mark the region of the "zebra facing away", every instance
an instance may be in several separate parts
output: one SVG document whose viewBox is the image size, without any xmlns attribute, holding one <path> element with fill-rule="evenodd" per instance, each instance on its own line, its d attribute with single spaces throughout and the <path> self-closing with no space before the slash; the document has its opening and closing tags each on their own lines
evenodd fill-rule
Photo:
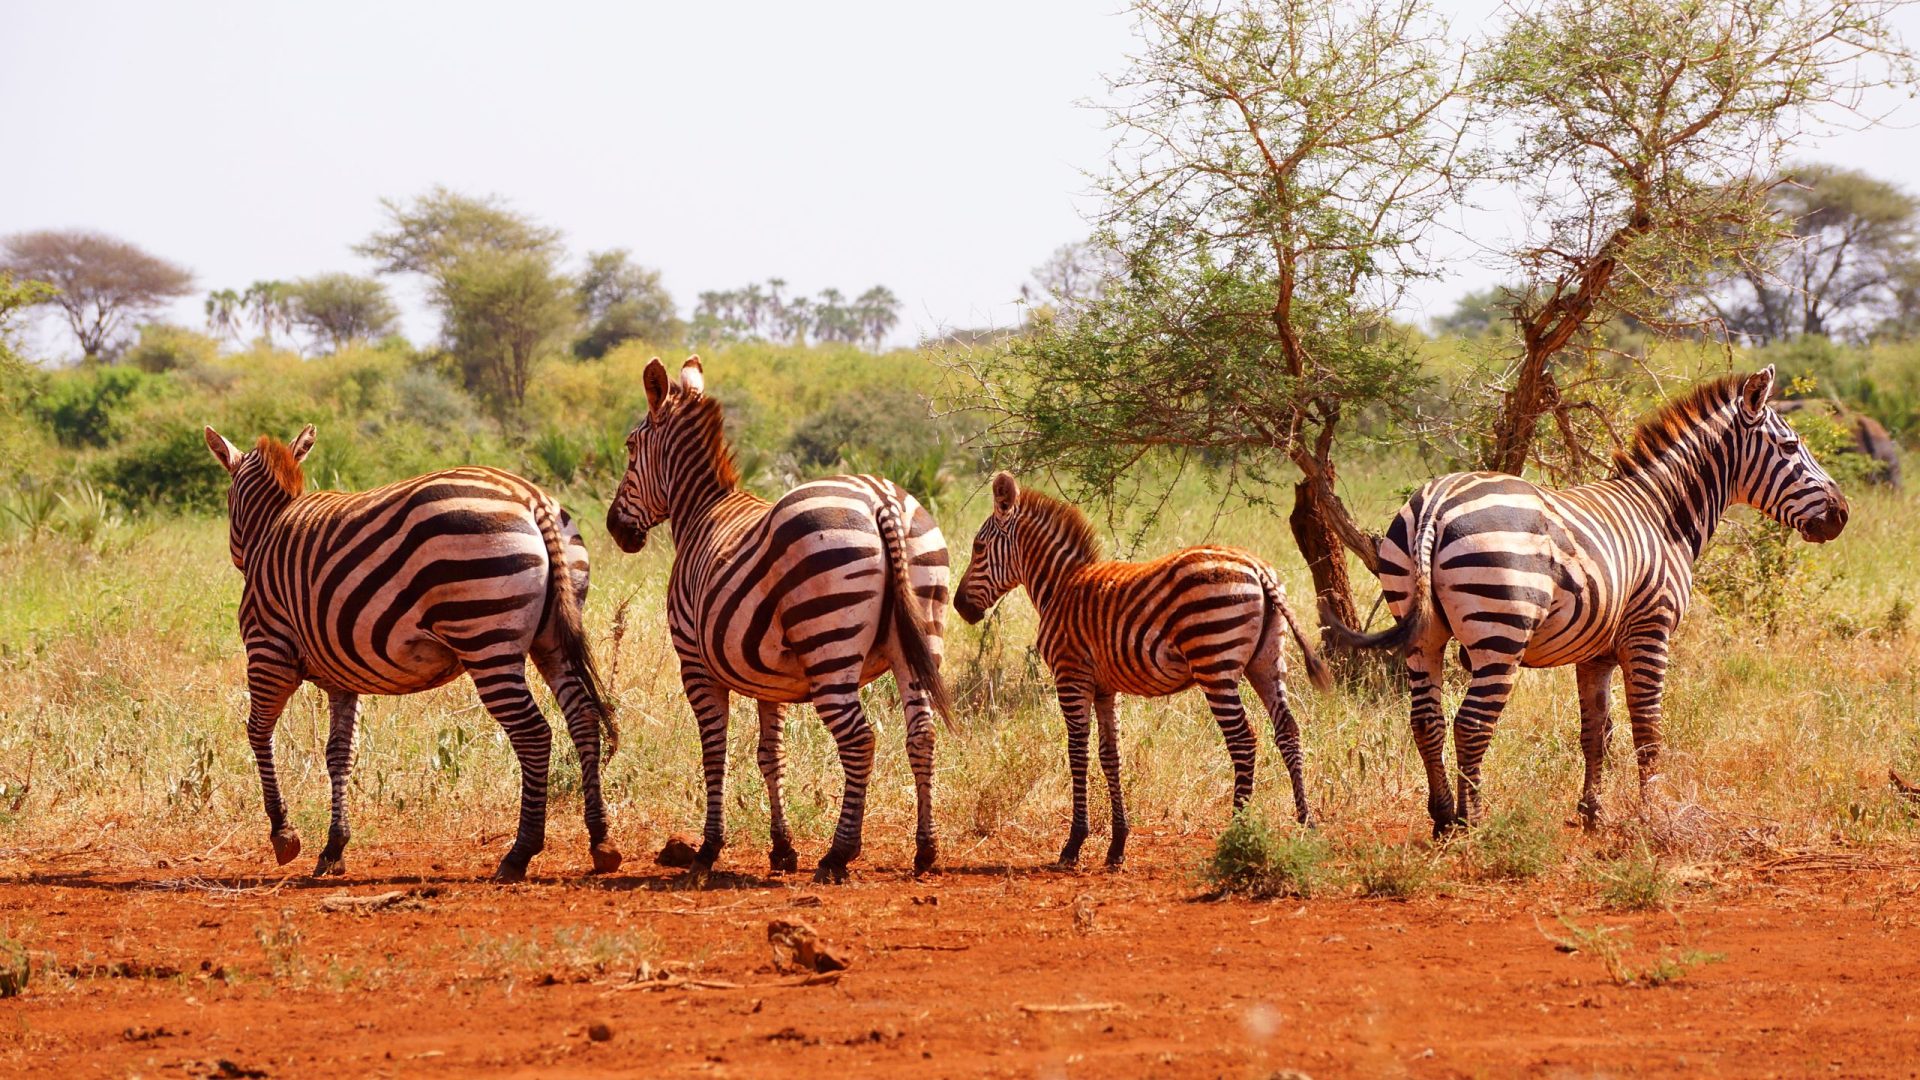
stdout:
<svg viewBox="0 0 1920 1080">
<path fill-rule="evenodd" d="M 1478 812 L 1481 761 L 1519 668 L 1576 665 L 1585 774 L 1577 811 L 1588 828 L 1598 824 L 1602 764 L 1611 729 L 1609 697 L 1613 672 L 1622 668 L 1642 793 L 1658 780 L 1662 691 L 1670 638 L 1688 605 L 1694 564 L 1729 504 L 1746 504 L 1815 543 L 1835 539 L 1848 521 L 1847 500 L 1790 427 L 1767 404 L 1776 382 L 1772 366 L 1749 376 L 1728 375 L 1699 385 L 1642 422 L 1608 479 L 1564 490 L 1542 488 L 1512 475 L 1486 472 L 1452 474 L 1429 482 L 1403 506 L 1379 544 L 1380 584 L 1397 623 L 1382 633 L 1361 636 L 1322 612 L 1336 638 L 1357 646 L 1403 648 L 1411 690 L 1411 727 L 1429 779 L 1429 811 L 1436 833 L 1467 823 Z M 1453 722 L 1459 793 L 1450 792 L 1443 757 L 1446 729 L 1441 700 L 1442 662 L 1448 640 L 1458 639 L 1472 680 Z"/>
<path fill-rule="evenodd" d="M 1235 773 L 1233 804 L 1236 811 L 1252 797 L 1256 743 L 1237 689 L 1243 677 L 1253 685 L 1273 723 L 1273 734 L 1290 774 L 1297 819 L 1309 822 L 1298 725 L 1286 702 L 1283 630 L 1300 648 L 1310 680 L 1321 690 L 1329 686 L 1327 671 L 1299 627 L 1272 567 L 1249 553 L 1226 547 L 1190 547 L 1147 563 L 1102 561 L 1094 531 L 1078 508 L 1019 486 L 1012 474 L 1000 471 L 992 479 L 993 510 L 975 536 L 970 562 L 956 591 L 955 610 L 968 621 L 977 623 L 1003 594 L 1024 584 L 1039 615 L 1038 650 L 1052 671 L 1066 724 L 1074 816 L 1059 865 L 1073 867 L 1086 837 L 1089 709 L 1098 720 L 1101 758 L 1113 818 L 1107 865 L 1122 865 L 1128 830 L 1121 785 L 1115 694 L 1165 696 L 1199 685 L 1226 740 Z"/>
<path fill-rule="evenodd" d="M 530 692 L 524 668 L 529 655 L 561 705 L 580 760 L 591 861 L 598 873 L 617 869 L 622 856 L 608 839 L 599 775 L 603 730 L 610 756 L 618 738 L 580 623 L 588 578 L 587 552 L 567 515 L 549 495 L 526 480 L 495 469 L 472 467 L 437 472 L 361 493 L 305 491 L 301 463 L 315 443 L 311 424 L 288 446 L 266 436 L 244 454 L 208 426 L 207 446 L 229 473 L 230 555 L 245 579 L 238 617 L 246 651 L 250 712 L 246 731 L 257 761 L 275 855 L 285 865 L 301 850 L 275 776 L 272 737 L 278 718 L 302 680 L 326 692 L 331 710 L 327 762 L 331 793 L 331 827 L 314 874 L 342 874 L 349 831 L 345 805 L 361 694 L 409 694 L 445 684 L 465 672 L 508 737 L 521 767 L 522 794 L 518 836 L 496 870 L 498 880 L 519 880 L 544 843 L 550 728 Z"/>
<path fill-rule="evenodd" d="M 784 809 L 784 706 L 811 701 L 836 742 L 845 778 L 841 814 L 831 847 L 818 864 L 815 880 L 841 882 L 861 848 L 865 793 L 873 763 L 875 734 L 860 705 L 859 689 L 886 671 L 893 671 L 904 703 L 906 745 L 917 793 L 916 874 L 930 870 L 938 857 L 932 817 L 933 713 L 949 714 L 940 668 L 949 573 L 945 541 L 931 515 L 906 491 L 878 476 L 838 476 L 799 485 L 772 504 L 742 489 L 723 435 L 721 404 L 706 394 L 699 358 L 687 360 L 676 385 L 656 358 L 642 374 L 649 411 L 628 436 L 629 465 L 607 515 L 607 529 L 623 551 L 639 552 L 652 528 L 670 521 L 674 550 L 667 600 L 670 636 L 679 660 L 684 690 L 698 722 L 707 795 L 703 842 L 696 856 L 695 872 L 711 869 L 724 842 L 723 803 L 730 694 L 738 693 L 759 702 L 759 759 L 770 806 L 771 868 L 778 873 L 798 868 Z"/>
</svg>

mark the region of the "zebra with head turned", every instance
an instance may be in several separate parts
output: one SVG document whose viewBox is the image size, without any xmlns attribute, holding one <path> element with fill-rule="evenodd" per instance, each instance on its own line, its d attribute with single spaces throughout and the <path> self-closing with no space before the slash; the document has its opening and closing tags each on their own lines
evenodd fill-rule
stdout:
<svg viewBox="0 0 1920 1080">
<path fill-rule="evenodd" d="M 1129 832 L 1121 786 L 1115 695 L 1165 696 L 1199 685 L 1225 738 L 1235 773 L 1233 805 L 1237 811 L 1252 797 L 1256 744 L 1238 692 L 1242 677 L 1252 684 L 1272 720 L 1274 737 L 1289 771 L 1298 821 L 1309 822 L 1298 725 L 1286 701 L 1283 635 L 1294 638 L 1313 684 L 1325 690 L 1329 675 L 1294 618 L 1272 566 L 1247 552 L 1225 547 L 1190 547 L 1147 563 L 1103 561 L 1092 526 L 1076 507 L 1019 485 L 1011 473 L 999 472 L 992 479 L 993 509 L 975 536 L 970 562 L 956 591 L 955 610 L 974 623 L 1007 591 L 1024 584 L 1040 617 L 1038 649 L 1053 674 L 1066 725 L 1074 816 L 1059 864 L 1074 866 L 1086 836 L 1089 709 L 1098 720 L 1101 758 L 1113 818 L 1107 865 L 1121 865 Z"/>
<path fill-rule="evenodd" d="M 208 426 L 206 444 L 230 475 L 230 555 L 245 579 L 238 617 L 246 650 L 250 710 L 247 731 L 257 762 L 275 855 L 283 865 L 301 850 L 276 780 L 272 738 L 277 720 L 302 680 L 324 689 L 331 707 L 327 762 L 331 791 L 331 828 L 314 874 L 344 874 L 343 852 L 349 838 L 345 799 L 357 727 L 359 694 L 413 694 L 470 674 L 482 701 L 507 734 L 521 767 L 522 793 L 518 836 L 496 871 L 501 880 L 519 880 L 544 841 L 551 730 L 529 689 L 524 666 L 529 656 L 558 698 L 579 758 L 593 869 L 611 872 L 622 860 L 608 836 L 599 775 L 603 731 L 611 755 L 618 735 L 582 630 L 581 610 L 588 584 L 588 554 L 566 512 L 535 484 L 496 469 L 471 467 L 433 473 L 365 492 L 306 491 L 301 464 L 315 442 L 310 424 L 288 446 L 266 436 L 244 454 Z"/>
<path fill-rule="evenodd" d="M 643 372 L 648 411 L 628 437 L 629 465 L 607 515 L 607 530 L 625 552 L 639 552 L 653 527 L 670 522 L 674 551 L 667 601 L 670 636 L 679 660 L 684 690 L 698 721 L 707 794 L 705 828 L 694 869 L 711 869 L 724 842 L 723 803 L 730 695 L 737 693 L 759 702 L 759 760 L 770 804 L 771 866 L 775 872 L 798 868 L 784 811 L 784 705 L 810 701 L 836 741 L 845 778 L 841 814 L 831 847 L 817 866 L 816 880 L 840 882 L 861 848 L 865 793 L 873 763 L 875 735 L 861 707 L 859 689 L 886 671 L 894 674 L 902 696 L 917 805 L 915 873 L 930 870 L 938 855 L 932 817 L 933 713 L 949 714 L 940 668 L 949 569 L 945 542 L 931 515 L 906 491 L 879 476 L 838 476 L 799 485 L 771 504 L 742 488 L 723 431 L 722 405 L 704 391 L 703 369 L 697 357 L 687 360 L 676 385 L 656 357 Z"/>
<path fill-rule="evenodd" d="M 1610 733 L 1609 698 L 1613 671 L 1622 669 L 1642 791 L 1658 777 L 1662 691 L 1671 636 L 1689 604 L 1694 564 L 1729 504 L 1746 504 L 1815 543 L 1835 539 L 1848 521 L 1848 502 L 1795 433 L 1767 404 L 1776 383 L 1772 366 L 1749 376 L 1728 375 L 1702 384 L 1642 422 L 1608 479 L 1564 490 L 1545 489 L 1511 475 L 1487 472 L 1453 474 L 1428 482 L 1403 506 L 1379 545 L 1379 579 L 1397 624 L 1378 635 L 1359 635 L 1322 612 L 1335 636 L 1357 646 L 1403 648 L 1411 692 L 1411 726 L 1429 779 L 1429 810 L 1436 833 L 1465 823 L 1478 810 L 1481 761 L 1519 668 L 1576 665 L 1585 776 L 1577 811 L 1589 828 L 1598 822 L 1602 762 Z M 1449 787 L 1443 759 L 1442 664 L 1447 641 L 1457 639 L 1472 680 L 1453 722 L 1458 784 L 1457 801 Z"/>
</svg>

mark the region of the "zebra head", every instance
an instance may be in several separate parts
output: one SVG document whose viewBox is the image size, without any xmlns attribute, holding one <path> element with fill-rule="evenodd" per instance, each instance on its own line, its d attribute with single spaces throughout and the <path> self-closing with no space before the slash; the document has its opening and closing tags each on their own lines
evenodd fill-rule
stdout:
<svg viewBox="0 0 1920 1080">
<path fill-rule="evenodd" d="M 978 623 L 999 598 L 1022 583 L 1016 534 L 1019 488 L 1016 478 L 1002 470 L 992 478 L 993 512 L 976 532 L 968 565 L 955 591 L 954 608 L 968 623 Z"/>
<path fill-rule="evenodd" d="M 648 531 L 669 519 L 675 484 L 681 477 L 689 451 L 710 452 L 709 438 L 690 438 L 705 433 L 699 429 L 710 426 L 718 437 L 718 410 L 696 408 L 704 399 L 703 369 L 698 357 L 690 357 L 683 366 L 679 383 L 675 385 L 658 357 L 650 361 L 642 376 L 649 412 L 627 436 L 628 463 L 619 488 L 607 511 L 607 530 L 621 550 L 632 554 L 644 549 Z M 701 422 L 711 412 L 711 425 Z"/>
<path fill-rule="evenodd" d="M 1767 405 L 1775 386 L 1775 368 L 1771 365 L 1743 380 L 1737 397 L 1741 438 L 1734 496 L 1778 523 L 1795 530 L 1806 540 L 1822 544 L 1839 536 L 1848 519 L 1849 505 L 1835 481 L 1821 468 L 1805 444 L 1781 416 Z"/>
<path fill-rule="evenodd" d="M 275 516 L 305 489 L 301 465 L 315 443 L 315 429 L 310 423 L 287 445 L 262 435 L 253 449 L 243 454 L 209 425 L 204 428 L 204 437 L 211 453 L 229 473 L 230 554 L 235 567 L 245 570 L 245 554 Z"/>
</svg>

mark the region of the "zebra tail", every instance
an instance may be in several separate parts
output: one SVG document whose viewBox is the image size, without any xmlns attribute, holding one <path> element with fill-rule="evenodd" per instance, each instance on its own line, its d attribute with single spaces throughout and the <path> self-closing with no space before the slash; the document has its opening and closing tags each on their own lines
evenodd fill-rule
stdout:
<svg viewBox="0 0 1920 1080">
<path fill-rule="evenodd" d="M 1410 606 L 1405 616 L 1397 618 L 1393 626 L 1373 634 L 1364 634 L 1345 625 L 1323 598 L 1317 608 L 1328 637 L 1338 643 L 1351 648 L 1384 649 L 1404 652 L 1411 643 L 1423 635 L 1432 618 L 1431 572 L 1439 499 L 1431 498 L 1419 523 L 1413 548 L 1415 564 L 1410 594 Z"/>
<path fill-rule="evenodd" d="M 949 731 L 955 730 L 949 694 L 942 678 L 938 661 L 934 658 L 928 643 L 928 630 L 920 614 L 908 572 L 908 559 L 903 531 L 896 507 L 882 498 L 876 514 L 876 521 L 882 535 L 890 588 L 893 594 L 894 634 L 910 672 Z"/>
<path fill-rule="evenodd" d="M 1288 630 L 1302 654 L 1304 666 L 1310 682 L 1318 691 L 1327 692 L 1332 688 L 1332 676 L 1326 664 L 1303 631 L 1294 613 L 1280 592 L 1278 581 L 1269 571 L 1262 581 L 1270 611 L 1269 620 L 1275 613 L 1285 622 Z"/>
<path fill-rule="evenodd" d="M 548 605 L 563 661 L 578 680 L 591 708 L 599 718 L 604 746 L 603 760 L 612 758 L 618 750 L 620 739 L 618 726 L 584 630 L 582 609 L 567 566 L 565 547 L 550 510 L 544 505 L 537 505 L 535 513 L 549 556 Z"/>
</svg>

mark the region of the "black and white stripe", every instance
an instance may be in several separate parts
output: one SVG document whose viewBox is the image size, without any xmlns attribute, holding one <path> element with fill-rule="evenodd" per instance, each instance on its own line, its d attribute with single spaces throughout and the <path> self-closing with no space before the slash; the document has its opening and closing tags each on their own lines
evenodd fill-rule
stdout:
<svg viewBox="0 0 1920 1080">
<path fill-rule="evenodd" d="M 247 733 L 257 760 L 274 849 L 283 865 L 301 850 L 275 776 L 272 735 L 281 713 L 302 680 L 314 683 L 329 695 L 331 720 L 327 754 L 332 803 L 330 835 L 314 873 L 344 873 L 343 852 L 349 838 L 345 799 L 357 727 L 359 694 L 412 694 L 469 674 L 486 708 L 504 728 L 522 769 L 519 834 L 496 872 L 502 880 L 518 880 L 543 846 L 551 730 L 531 694 L 524 667 L 530 656 L 562 706 L 581 764 L 591 859 L 596 872 L 613 870 L 622 857 L 609 840 L 599 776 L 604 730 L 610 755 L 618 739 L 580 624 L 588 580 L 587 552 L 568 516 L 547 493 L 518 476 L 488 468 L 463 468 L 428 474 L 363 493 L 305 492 L 300 464 L 315 441 L 310 425 L 288 446 L 266 437 L 244 455 L 209 426 L 207 446 L 230 474 L 230 549 L 245 581 L 238 619 L 246 646 L 250 710 Z"/>
<path fill-rule="evenodd" d="M 1429 810 L 1436 832 L 1468 821 L 1478 810 L 1481 760 L 1520 667 L 1577 666 L 1585 776 L 1578 810 L 1589 826 L 1599 819 L 1598 785 L 1610 727 L 1608 700 L 1612 674 L 1622 668 L 1642 788 L 1658 779 L 1662 692 L 1670 638 L 1690 602 L 1693 565 L 1730 504 L 1746 504 L 1817 543 L 1838 537 L 1848 518 L 1847 500 L 1787 424 L 1767 405 L 1776 381 L 1772 366 L 1748 377 L 1730 376 L 1702 384 L 1643 423 L 1609 479 L 1565 490 L 1546 489 L 1505 473 L 1460 473 L 1430 481 L 1403 506 L 1380 544 L 1380 582 L 1397 625 L 1379 635 L 1361 636 L 1327 617 L 1335 635 L 1356 645 L 1404 648 L 1412 696 L 1411 723 L 1429 780 Z M 1440 700 L 1444 646 L 1457 638 L 1472 681 L 1452 723 L 1459 788 L 1450 793 L 1443 758 L 1446 725 Z"/>
<path fill-rule="evenodd" d="M 917 797 L 916 873 L 930 869 L 937 856 L 932 812 L 933 714 L 948 712 L 939 670 L 949 571 L 945 541 L 928 511 L 892 482 L 873 476 L 834 477 L 801 485 L 771 504 L 740 488 L 724 438 L 720 404 L 704 393 L 701 364 L 693 357 L 676 385 L 656 358 L 644 371 L 649 412 L 629 436 L 629 466 L 607 516 L 608 531 L 626 552 L 639 551 L 650 528 L 670 521 L 675 549 L 667 600 L 670 633 L 680 664 L 684 689 L 698 721 L 707 794 L 706 821 L 696 868 L 711 868 L 723 844 L 723 793 L 730 694 L 741 694 L 760 702 L 759 763 L 768 789 L 774 871 L 798 867 L 783 809 L 783 706 L 810 701 L 837 742 L 846 791 L 833 844 L 818 866 L 817 880 L 842 881 L 861 846 L 865 793 L 873 761 L 875 735 L 859 704 L 859 688 L 889 670 L 896 676 L 906 712 L 906 741 Z"/>
</svg>

